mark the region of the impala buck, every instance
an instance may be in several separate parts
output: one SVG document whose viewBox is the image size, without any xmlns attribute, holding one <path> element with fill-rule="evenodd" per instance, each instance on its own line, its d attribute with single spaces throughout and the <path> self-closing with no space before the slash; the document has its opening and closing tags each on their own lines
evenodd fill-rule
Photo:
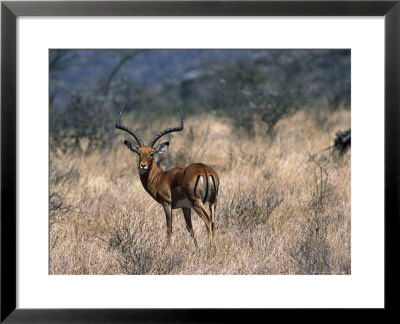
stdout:
<svg viewBox="0 0 400 324">
<path fill-rule="evenodd" d="M 181 208 L 183 212 L 187 228 L 194 241 L 195 246 L 197 247 L 197 242 L 194 233 L 191 220 L 191 209 L 192 207 L 203 220 L 207 229 L 210 244 L 211 244 L 215 228 L 215 214 L 219 184 L 219 177 L 215 170 L 206 164 L 198 163 L 191 164 L 184 168 L 177 167 L 167 171 L 163 171 L 158 168 L 154 160 L 155 154 L 162 154 L 168 147 L 170 142 L 164 142 L 155 147 L 154 146 L 159 139 L 165 135 L 174 132 L 182 131 L 184 128 L 184 124 L 181 110 L 179 110 L 180 118 L 180 126 L 166 129 L 156 135 L 146 147 L 137 133 L 133 130 L 125 126 L 121 125 L 121 117 L 124 107 L 123 107 L 120 113 L 115 127 L 128 133 L 136 140 L 138 147 L 125 139 L 124 143 L 131 151 L 139 155 L 138 169 L 141 182 L 144 188 L 150 196 L 154 198 L 163 208 L 165 213 L 167 225 L 167 246 L 170 245 L 172 230 L 172 210 Z"/>
</svg>

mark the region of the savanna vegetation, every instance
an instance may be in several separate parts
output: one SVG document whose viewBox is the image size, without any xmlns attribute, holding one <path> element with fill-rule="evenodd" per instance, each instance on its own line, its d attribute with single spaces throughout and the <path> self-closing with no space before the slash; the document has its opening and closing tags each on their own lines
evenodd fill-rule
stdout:
<svg viewBox="0 0 400 324">
<path fill-rule="evenodd" d="M 50 55 L 50 135 L 49 274 L 351 274 L 351 187 L 350 150 L 340 151 L 331 146 L 337 131 L 350 128 L 350 52 L 341 50 L 267 51 L 189 51 L 192 59 L 186 62 L 186 51 L 65 51 L 51 50 Z M 130 136 L 116 129 L 114 125 L 123 104 L 127 104 L 122 123 L 136 130 L 146 144 L 159 130 L 179 125 L 178 107 L 182 107 L 185 121 L 185 131 L 167 135 L 170 145 L 168 150 L 156 158 L 158 166 L 164 170 L 194 162 L 203 162 L 213 167 L 220 176 L 220 189 L 216 217 L 216 231 L 212 246 L 209 245 L 204 222 L 192 211 L 193 227 L 199 247 L 195 248 L 180 209 L 173 211 L 173 232 L 171 245 L 166 249 L 166 223 L 163 208 L 145 192 L 140 181 L 137 168 L 138 158 L 121 143 Z M 82 72 L 87 61 L 96 62 L 104 59 L 100 75 L 93 75 L 92 81 L 84 80 L 84 86 L 77 86 L 71 81 L 74 69 Z M 140 74 L 146 63 L 152 66 L 159 61 L 158 69 L 162 69 L 163 57 L 168 62 L 166 75 L 153 75 L 152 80 Z M 176 74 L 172 76 L 171 65 Z"/>
</svg>

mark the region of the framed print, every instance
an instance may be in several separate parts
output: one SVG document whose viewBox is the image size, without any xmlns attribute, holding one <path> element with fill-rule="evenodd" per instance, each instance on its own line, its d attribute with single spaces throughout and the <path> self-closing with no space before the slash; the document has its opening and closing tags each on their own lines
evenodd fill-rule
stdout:
<svg viewBox="0 0 400 324">
<path fill-rule="evenodd" d="M 232 322 L 243 316 L 264 315 L 270 308 L 359 308 L 394 309 L 391 295 L 397 284 L 391 252 L 398 242 L 399 84 L 399 27 L 400 4 L 396 1 L 158 1 L 95 2 L 66 1 L 30 2 L 6 1 L 2 3 L 1 195 L 1 321 L 7 322 L 145 322 Z"/>
</svg>

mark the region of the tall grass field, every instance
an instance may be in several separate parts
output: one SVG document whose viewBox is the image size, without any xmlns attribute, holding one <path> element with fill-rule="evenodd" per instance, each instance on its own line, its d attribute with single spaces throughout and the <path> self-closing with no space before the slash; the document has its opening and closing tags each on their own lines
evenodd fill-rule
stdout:
<svg viewBox="0 0 400 324">
<path fill-rule="evenodd" d="M 322 108 L 312 110 L 302 109 L 279 120 L 274 127 L 273 135 L 265 135 L 266 126 L 260 121 L 255 120 L 254 133 L 250 135 L 234 124 L 231 119 L 211 113 L 199 113 L 186 116 L 184 107 L 185 126 L 184 131 L 167 135 L 170 145 L 168 150 L 156 158 L 157 166 L 163 170 L 185 166 L 194 162 L 201 162 L 212 166 L 220 176 L 220 187 L 216 212 L 216 227 L 214 239 L 210 246 L 204 222 L 192 209 L 192 222 L 198 245 L 197 250 L 187 229 L 181 209 L 173 210 L 173 231 L 171 245 L 166 247 L 167 228 L 163 208 L 146 193 L 140 181 L 138 171 L 138 156 L 130 151 L 122 144 L 124 139 L 130 140 L 129 135 L 116 129 L 110 147 L 89 150 L 84 140 L 80 142 L 79 149 L 63 151 L 57 148 L 57 143 L 50 142 L 49 274 L 58 275 L 64 274 L 95 275 L 203 275 L 351 274 L 351 149 L 342 154 L 331 148 L 336 132 L 350 128 L 350 110 L 340 109 L 333 111 Z M 147 143 L 158 131 L 180 124 L 178 112 L 165 118 L 137 118 L 129 114 L 123 117 L 123 123 L 134 129 L 140 129 L 141 138 Z"/>
</svg>

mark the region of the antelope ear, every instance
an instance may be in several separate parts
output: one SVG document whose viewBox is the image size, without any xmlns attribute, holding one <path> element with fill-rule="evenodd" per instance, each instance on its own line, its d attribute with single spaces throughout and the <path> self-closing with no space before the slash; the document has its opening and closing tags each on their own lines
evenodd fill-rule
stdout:
<svg viewBox="0 0 400 324">
<path fill-rule="evenodd" d="M 160 153 L 160 154 L 164 152 L 168 147 L 169 146 L 169 142 L 166 142 L 162 143 L 159 145 L 157 147 L 153 152 L 154 153 Z"/>
<path fill-rule="evenodd" d="M 126 145 L 131 151 L 136 153 L 140 155 L 140 153 L 137 147 L 133 145 L 133 144 L 126 140 L 124 141 L 124 145 Z"/>
</svg>

